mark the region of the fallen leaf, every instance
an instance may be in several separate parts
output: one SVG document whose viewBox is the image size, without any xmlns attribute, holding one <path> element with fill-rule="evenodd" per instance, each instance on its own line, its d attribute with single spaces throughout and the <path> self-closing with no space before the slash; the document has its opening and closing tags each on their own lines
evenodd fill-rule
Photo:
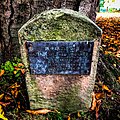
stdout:
<svg viewBox="0 0 120 120">
<path fill-rule="evenodd" d="M 10 102 L 6 103 L 2 102 L 0 102 L 0 106 L 1 105 L 5 107 L 10 104 Z"/>
<path fill-rule="evenodd" d="M 37 114 L 35 115 L 40 114 L 47 114 L 47 113 L 52 111 L 47 109 L 44 109 L 40 110 L 26 110 L 26 112 L 33 114 Z"/>
<path fill-rule="evenodd" d="M 118 44 L 119 42 L 119 40 L 115 40 L 114 43 L 114 44 Z"/>
<path fill-rule="evenodd" d="M 5 120 L 9 120 L 4 116 L 4 112 L 1 105 L 0 106 L 0 119 Z"/>
<path fill-rule="evenodd" d="M 20 102 L 17 102 L 17 106 L 19 110 L 20 108 Z"/>
<path fill-rule="evenodd" d="M 96 120 L 98 120 L 99 116 L 99 112 L 101 103 L 101 100 L 97 100 L 96 109 L 95 108 L 96 114 Z"/>
<path fill-rule="evenodd" d="M 103 92 L 101 93 L 97 93 L 96 92 L 95 97 L 97 100 L 100 99 L 104 98 L 104 93 Z"/>
<path fill-rule="evenodd" d="M 120 84 L 120 78 L 119 76 L 117 82 L 119 82 Z"/>
<path fill-rule="evenodd" d="M 22 63 L 18 63 L 18 67 L 24 67 L 24 64 Z"/>
<path fill-rule="evenodd" d="M 9 87 L 10 89 L 11 87 L 11 92 L 14 97 L 17 98 L 18 94 L 19 90 L 18 92 L 18 87 L 19 89 L 20 85 L 18 85 L 17 81 L 16 83 Z"/>
<path fill-rule="evenodd" d="M 23 75 L 25 73 L 25 69 L 17 67 L 14 67 L 15 71 L 14 70 L 14 74 L 18 73 L 16 72 L 20 70 L 22 73 Z"/>
<path fill-rule="evenodd" d="M 0 96 L 0 100 L 3 98 L 4 94 L 1 94 Z"/>
<path fill-rule="evenodd" d="M 113 64 L 114 67 L 116 67 L 116 64 Z"/>
<path fill-rule="evenodd" d="M 90 110 L 91 108 L 91 110 L 95 110 L 96 106 L 96 102 L 95 93 L 92 93 L 92 102 Z"/>
<path fill-rule="evenodd" d="M 112 91 L 105 85 L 102 85 L 102 89 L 107 91 L 110 92 Z"/>
<path fill-rule="evenodd" d="M 101 103 L 101 99 L 99 99 L 100 98 L 102 97 L 100 96 L 104 94 L 102 93 L 96 93 L 98 94 L 93 93 L 92 96 L 92 101 L 91 110 L 93 110 L 97 113 L 95 114 L 96 116 L 96 120 L 98 120 L 99 114 L 99 112 L 100 108 L 99 110 Z M 98 97 L 98 99 L 97 101 L 96 97 Z"/>
<path fill-rule="evenodd" d="M 70 117 L 70 114 L 67 119 L 68 120 L 72 119 Z"/>
<path fill-rule="evenodd" d="M 116 57 L 120 58 L 120 50 L 118 51 L 117 52 Z"/>
<path fill-rule="evenodd" d="M 9 87 L 10 88 L 14 88 L 12 89 L 20 87 L 20 85 L 18 85 L 17 81 L 16 83 Z"/>
<path fill-rule="evenodd" d="M 14 74 L 18 73 L 16 72 L 18 71 L 13 71 Z"/>
<path fill-rule="evenodd" d="M 22 74 L 26 73 L 25 72 L 25 69 L 21 69 Z"/>
<path fill-rule="evenodd" d="M 110 54 L 118 58 L 120 58 L 120 53 L 117 52 L 118 50 L 119 52 L 120 48 L 120 34 L 118 25 L 120 24 L 119 21 L 119 17 L 105 18 L 106 17 L 102 18 L 104 17 L 99 17 L 98 19 L 97 17 L 96 23 L 101 29 L 102 27 L 103 32 L 101 41 L 102 43 L 103 50 L 101 51 L 106 51 L 104 53 L 106 54 L 104 55 Z M 116 51 L 117 53 L 116 55 Z"/>
<path fill-rule="evenodd" d="M 20 70 L 22 69 L 18 67 L 14 67 L 15 70 Z"/>
<path fill-rule="evenodd" d="M 16 88 L 15 90 L 11 90 L 12 95 L 16 98 L 17 98 L 18 94 L 18 90 Z"/>
<path fill-rule="evenodd" d="M 4 69 L 3 71 L 2 69 L 0 72 L 0 77 L 5 73 Z"/>
<path fill-rule="evenodd" d="M 8 96 L 5 96 L 5 100 L 12 100 L 12 98 Z"/>
<path fill-rule="evenodd" d="M 81 117 L 81 115 L 79 111 L 77 114 L 78 117 Z"/>
</svg>

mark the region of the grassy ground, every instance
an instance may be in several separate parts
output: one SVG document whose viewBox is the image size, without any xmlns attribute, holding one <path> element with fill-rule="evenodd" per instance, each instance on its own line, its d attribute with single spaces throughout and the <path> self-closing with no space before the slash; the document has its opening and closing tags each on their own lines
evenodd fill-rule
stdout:
<svg viewBox="0 0 120 120">
<path fill-rule="evenodd" d="M 26 111 L 26 109 L 30 107 L 29 106 L 27 94 L 26 89 L 24 82 L 24 73 L 25 75 L 24 67 L 20 60 L 16 59 L 12 62 L 10 61 L 6 63 L 6 65 L 1 66 L 0 79 L 0 119 L 5 120 L 58 120 L 109 120 L 116 120 L 120 119 L 120 17 L 114 17 L 116 16 L 108 18 L 104 17 L 98 17 L 97 19 L 97 23 L 103 30 L 102 40 L 102 44 L 100 50 L 100 55 L 98 64 L 98 68 L 97 72 L 96 81 L 94 89 L 93 101 L 91 109 L 87 111 L 81 111 L 77 113 L 74 113 L 68 114 L 56 111 L 48 112 L 50 113 L 45 114 L 45 109 L 43 112 L 39 111 L 43 114 L 42 115 L 38 114 L 33 111 Z"/>
</svg>

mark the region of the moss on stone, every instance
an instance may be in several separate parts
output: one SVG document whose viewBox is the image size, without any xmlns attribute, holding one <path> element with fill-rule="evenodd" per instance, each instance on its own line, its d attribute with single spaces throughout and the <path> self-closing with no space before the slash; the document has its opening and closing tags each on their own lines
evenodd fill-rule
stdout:
<svg viewBox="0 0 120 120">
<path fill-rule="evenodd" d="M 46 11 L 40 14 L 35 16 L 24 25 L 19 31 L 19 32 L 21 36 L 25 40 L 33 41 L 40 40 L 48 41 L 53 40 L 73 41 L 88 40 L 92 40 L 96 38 L 101 35 L 101 30 L 88 18 L 84 16 L 80 15 L 81 14 L 72 10 L 64 9 L 66 10 L 60 9 L 52 9 L 54 10 Z"/>
</svg>

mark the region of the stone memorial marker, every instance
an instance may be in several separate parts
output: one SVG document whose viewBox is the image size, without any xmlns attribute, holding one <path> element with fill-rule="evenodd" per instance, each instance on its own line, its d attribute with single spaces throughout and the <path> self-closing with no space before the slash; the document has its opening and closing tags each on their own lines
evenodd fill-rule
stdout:
<svg viewBox="0 0 120 120">
<path fill-rule="evenodd" d="M 30 104 L 31 109 L 45 108 L 52 109 L 56 109 L 62 111 L 70 112 L 77 111 L 81 109 L 86 109 L 90 107 L 92 98 L 91 95 L 93 91 L 95 80 L 97 66 L 98 56 L 98 50 L 100 43 L 100 39 L 102 31 L 97 25 L 88 18 L 75 11 L 67 9 L 54 9 L 45 11 L 40 14 L 36 15 L 25 24 L 21 28 L 18 33 L 19 37 L 19 41 L 21 46 L 21 54 L 23 62 L 25 65 L 27 70 L 26 73 L 26 81 L 29 98 Z"/>
</svg>

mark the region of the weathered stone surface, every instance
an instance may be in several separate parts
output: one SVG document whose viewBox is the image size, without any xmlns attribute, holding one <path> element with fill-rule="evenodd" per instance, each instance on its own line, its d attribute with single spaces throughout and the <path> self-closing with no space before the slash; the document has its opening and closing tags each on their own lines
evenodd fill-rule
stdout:
<svg viewBox="0 0 120 120">
<path fill-rule="evenodd" d="M 86 109 L 90 107 L 92 98 L 91 99 L 91 94 L 93 90 L 94 86 L 96 72 L 98 56 L 98 47 L 100 43 L 101 29 L 98 28 L 96 24 L 91 21 L 91 20 L 77 12 L 71 10 L 65 9 L 54 9 L 52 10 L 46 11 L 42 13 L 35 16 L 31 19 L 20 29 L 18 33 L 19 37 L 19 41 L 21 45 L 21 54 L 23 62 L 25 65 L 27 70 L 26 75 L 26 79 L 31 109 L 46 108 L 53 109 L 57 109 L 62 111 L 69 112 L 77 111 L 81 109 Z M 62 40 L 63 41 L 93 41 L 94 39 L 94 44 L 92 60 L 90 74 L 88 75 L 36 75 L 32 75 L 30 74 L 28 57 L 26 46 L 26 41 L 38 41 L 40 42 L 41 40 L 45 41 L 49 41 L 53 42 L 50 40 L 58 41 Z"/>
<path fill-rule="evenodd" d="M 83 40 L 92 40 L 96 38 L 101 35 L 101 30 L 96 26 L 94 22 L 93 22 L 88 18 L 85 16 L 83 16 L 79 13 L 72 10 L 64 9 L 53 9 L 55 10 L 51 10 L 43 12 L 40 14 L 36 15 L 25 24 L 19 31 L 21 33 L 20 36 L 22 39 L 27 40 L 33 41 L 40 40 L 65 40 L 69 41 L 78 40 L 76 41 Z"/>
</svg>

